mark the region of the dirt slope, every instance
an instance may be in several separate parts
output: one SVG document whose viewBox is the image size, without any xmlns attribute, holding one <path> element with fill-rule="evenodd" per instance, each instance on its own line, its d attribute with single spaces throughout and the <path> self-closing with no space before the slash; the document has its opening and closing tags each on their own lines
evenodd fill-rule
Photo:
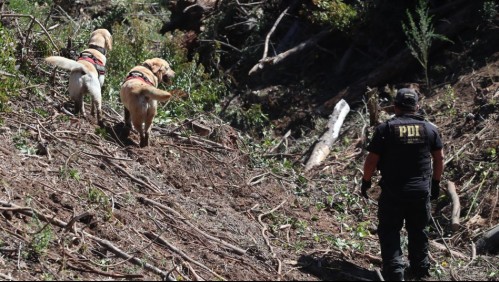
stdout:
<svg viewBox="0 0 499 282">
<path fill-rule="evenodd" d="M 314 280 L 327 279 L 377 279 L 374 270 L 380 266 L 379 251 L 375 231 L 376 227 L 375 206 L 364 202 L 357 196 L 353 181 L 360 178 L 359 170 L 364 154 L 354 142 L 343 151 L 334 153 L 325 165 L 309 176 L 281 175 L 272 170 L 255 168 L 254 157 L 247 150 L 240 133 L 222 123 L 209 123 L 214 130 L 210 140 L 192 134 L 189 127 L 155 128 L 152 146 L 144 149 L 136 147 L 137 135 L 127 139 L 120 138 L 121 117 L 111 109 L 105 109 L 108 127 L 100 129 L 93 119 L 83 120 L 58 111 L 67 98 L 58 94 L 46 94 L 51 86 L 45 85 L 39 93 L 28 87 L 10 104 L 11 112 L 1 114 L 0 145 L 1 209 L 0 220 L 0 262 L 2 278 L 21 280 L 132 279 L 157 280 L 167 273 L 170 278 L 185 279 L 271 280 L 278 279 Z M 486 166 L 487 158 L 493 158 L 490 148 L 498 147 L 497 71 L 499 63 L 497 57 L 491 64 L 462 78 L 454 87 L 456 98 L 447 102 L 445 89 L 423 102 L 430 117 L 442 129 L 449 160 L 447 169 L 470 171 L 464 174 L 449 174 L 462 190 L 464 224 L 461 231 L 448 238 L 447 244 L 465 257 L 452 260 L 444 250 L 432 249 L 432 255 L 438 267 L 433 270 L 443 278 L 476 279 L 497 279 L 497 256 L 484 256 L 470 262 L 470 242 L 488 227 L 498 223 L 497 202 L 497 164 Z M 344 138 L 358 140 L 361 124 L 352 116 L 345 126 Z M 450 207 L 444 200 L 435 212 L 445 231 Z M 471 187 L 465 185 L 473 176 L 481 178 L 481 173 L 490 175 Z M 431 239 L 442 242 L 439 234 L 433 229 Z M 292 147 L 300 140 L 290 140 Z M 72 221 L 68 229 L 63 226 Z"/>
</svg>

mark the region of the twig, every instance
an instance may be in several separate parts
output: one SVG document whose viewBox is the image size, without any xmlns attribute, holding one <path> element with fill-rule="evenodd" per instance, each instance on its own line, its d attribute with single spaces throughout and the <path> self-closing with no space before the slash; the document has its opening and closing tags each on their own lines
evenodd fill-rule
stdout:
<svg viewBox="0 0 499 282">
<path fill-rule="evenodd" d="M 375 270 L 378 277 L 380 281 L 385 281 L 383 275 L 382 275 L 380 270 L 377 268 Z"/>
<path fill-rule="evenodd" d="M 152 200 L 143 197 L 139 197 L 138 200 L 140 202 L 149 204 L 157 207 L 167 211 L 171 213 L 180 219 L 189 226 L 207 238 L 220 244 L 232 250 L 237 253 L 237 254 L 242 255 L 246 254 L 246 250 L 244 250 L 238 247 L 224 241 L 218 238 L 216 238 L 206 233 L 198 228 L 190 222 L 182 215 L 178 212 L 164 205 Z"/>
<path fill-rule="evenodd" d="M 455 260 L 455 258 L 452 252 L 452 251 L 445 240 L 443 236 L 443 234 L 436 222 L 433 216 L 431 216 L 431 219 L 436 229 L 446 248 L 451 256 L 452 259 Z"/>
<path fill-rule="evenodd" d="M 473 206 L 475 205 L 477 198 L 483 186 L 486 181 L 489 174 L 492 168 L 489 168 L 486 173 L 485 173 L 482 181 L 474 197 L 473 198 L 472 202 L 470 205 L 470 207 L 466 216 L 466 219 L 469 219 L 469 216 L 472 210 L 473 210 Z"/>
<path fill-rule="evenodd" d="M 29 18 L 33 21 L 37 23 L 42 29 L 49 39 L 56 51 L 59 52 L 59 49 L 54 42 L 52 38 L 46 29 L 35 17 L 31 15 L 15 14 L 0 14 L 0 18 L 7 17 L 23 18 L 21 17 Z"/>
<path fill-rule="evenodd" d="M 107 162 L 111 164 L 111 165 L 118 169 L 118 170 L 126 175 L 133 181 L 156 193 L 161 193 L 161 191 L 157 188 L 152 186 L 137 178 L 133 176 L 124 169 L 117 165 L 109 161 Z"/>
<path fill-rule="evenodd" d="M 262 229 L 261 231 L 266 243 L 275 259 L 276 255 L 273 251 L 273 247 L 271 245 L 268 237 L 266 234 L 266 232 L 268 229 L 267 225 L 262 221 L 263 217 L 264 217 L 276 211 L 280 208 L 285 204 L 287 200 L 284 200 L 283 202 L 273 209 L 267 212 L 263 213 L 258 216 L 258 220 L 262 227 Z"/>
<path fill-rule="evenodd" d="M 123 251 L 108 241 L 92 235 L 87 233 L 85 233 L 86 236 L 99 244 L 107 249 L 111 252 L 118 256 L 131 262 L 136 265 L 141 267 L 154 273 L 169 281 L 177 281 L 174 277 L 169 276 L 169 274 L 153 265 L 150 264 L 138 258 L 132 256 Z"/>
<path fill-rule="evenodd" d="M 82 153 L 90 156 L 98 157 L 108 159 L 123 161 L 135 161 L 131 159 L 120 158 L 104 155 L 91 153 L 83 151 L 82 152 Z"/>
<path fill-rule="evenodd" d="M 105 276 L 118 279 L 129 279 L 127 280 L 144 278 L 144 276 L 140 274 L 122 274 L 112 273 L 101 271 L 79 261 L 77 262 L 82 265 L 87 269 L 85 269 L 79 268 L 69 263 L 66 263 L 67 266 L 72 269 L 77 271 L 84 272 L 94 273 L 103 276 Z"/>
<path fill-rule="evenodd" d="M 8 281 L 12 281 L 14 280 L 9 273 L 9 275 L 7 275 L 0 273 L 0 277 Z"/>
<path fill-rule="evenodd" d="M 171 244 L 161 237 L 151 232 L 143 232 L 144 235 L 151 240 L 153 240 L 157 243 L 159 244 L 167 247 L 174 252 L 178 254 L 184 259 L 196 265 L 220 279 L 224 281 L 228 281 L 226 279 L 199 262 L 196 261 L 190 257 L 181 250 Z"/>
</svg>

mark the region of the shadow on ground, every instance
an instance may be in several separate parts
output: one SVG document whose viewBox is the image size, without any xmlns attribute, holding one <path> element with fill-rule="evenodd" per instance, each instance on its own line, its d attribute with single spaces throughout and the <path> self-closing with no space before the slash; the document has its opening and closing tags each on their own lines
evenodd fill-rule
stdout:
<svg viewBox="0 0 499 282">
<path fill-rule="evenodd" d="M 380 280 L 376 272 L 364 268 L 344 260 L 338 258 L 327 256 L 318 257 L 313 254 L 311 255 L 303 255 L 298 259 L 298 264 L 302 266 L 301 271 L 314 276 L 323 281 L 380 281 Z"/>
</svg>

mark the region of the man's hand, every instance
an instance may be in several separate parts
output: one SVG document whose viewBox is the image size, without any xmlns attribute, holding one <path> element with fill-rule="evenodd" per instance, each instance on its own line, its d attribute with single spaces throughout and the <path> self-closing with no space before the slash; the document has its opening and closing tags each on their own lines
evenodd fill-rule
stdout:
<svg viewBox="0 0 499 282">
<path fill-rule="evenodd" d="M 372 183 L 369 179 L 369 181 L 362 179 L 361 189 L 361 193 L 364 198 L 369 199 L 367 192 L 371 187 L 372 185 Z"/>
<path fill-rule="evenodd" d="M 435 200 L 438 199 L 440 191 L 440 180 L 438 180 L 432 179 L 431 186 L 431 200 Z"/>
</svg>

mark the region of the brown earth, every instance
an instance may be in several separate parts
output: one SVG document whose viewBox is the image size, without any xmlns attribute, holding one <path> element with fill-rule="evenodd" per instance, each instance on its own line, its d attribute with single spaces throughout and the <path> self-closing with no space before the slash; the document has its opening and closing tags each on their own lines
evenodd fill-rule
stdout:
<svg viewBox="0 0 499 282">
<path fill-rule="evenodd" d="M 121 117 L 111 109 L 105 109 L 107 127 L 100 129 L 94 119 L 84 120 L 59 111 L 67 98 L 59 94 L 64 86 L 36 85 L 27 87 L 10 103 L 11 111 L 0 115 L 3 122 L 0 132 L 0 175 L 1 179 L 0 256 L 1 273 L 17 280 L 55 279 L 60 280 L 129 279 L 158 280 L 162 276 L 132 260 L 118 256 L 100 240 L 106 240 L 121 251 L 180 279 L 285 280 L 378 280 L 374 270 L 381 266 L 376 234 L 376 206 L 365 202 L 358 197 L 354 181 L 359 181 L 364 152 L 357 148 L 363 121 L 352 114 L 344 126 L 342 150 L 337 150 L 312 175 L 295 175 L 258 166 L 259 160 L 276 156 L 253 155 L 239 132 L 221 122 L 207 122 L 213 133 L 207 138 L 197 136 L 188 125 L 155 127 L 152 147 L 138 149 L 136 133 L 128 139 L 120 137 Z M 434 96 L 423 101 L 423 105 L 434 123 L 440 127 L 445 141 L 449 175 L 459 188 L 463 207 L 461 231 L 453 234 L 448 232 L 449 203 L 444 199 L 436 206 L 435 217 L 443 228 L 448 246 L 464 256 L 453 259 L 444 250 L 432 249 L 432 257 L 437 266 L 433 271 L 441 274 L 441 279 L 496 280 L 498 257 L 485 255 L 471 261 L 470 242 L 475 241 L 485 229 L 499 222 L 497 210 L 497 156 L 492 156 L 491 149 L 498 149 L 498 76 L 499 61 L 497 55 L 491 63 L 472 74 L 462 76 L 454 88 L 455 99 L 447 99 L 444 87 Z M 300 140 L 289 139 L 288 148 L 278 147 L 292 161 L 300 163 L 307 148 L 299 150 Z M 440 235 L 432 228 L 431 239 L 442 243 Z M 72 229 L 63 227 L 74 218 Z M 55 93 L 48 96 L 35 93 Z"/>
<path fill-rule="evenodd" d="M 290 163 L 301 166 L 312 141 L 295 132 L 276 149 L 255 153 L 243 133 L 216 119 L 207 118 L 207 126 L 214 130 L 207 138 L 196 135 L 188 122 L 153 128 L 152 147 L 138 149 L 136 133 L 129 138 L 121 137 L 122 119 L 112 108 L 104 108 L 107 126 L 101 129 L 92 118 L 85 120 L 71 116 L 60 107 L 67 101 L 64 79 L 60 79 L 60 84 L 26 85 L 9 104 L 11 111 L 0 115 L 0 279 L 31 280 L 160 280 L 165 273 L 179 280 L 195 280 L 201 278 L 212 280 L 378 280 L 375 270 L 381 267 L 376 231 L 376 205 L 359 197 L 358 188 L 365 151 L 360 149 L 365 142 L 362 132 L 367 116 L 351 112 L 346 122 L 336 148 L 321 167 L 306 175 L 287 168 Z M 499 150 L 498 122 L 499 118 L 499 53 L 495 53 L 484 66 L 464 74 L 447 88 L 440 85 L 436 94 L 423 100 L 422 104 L 430 120 L 440 127 L 445 144 L 446 158 L 446 179 L 456 182 L 461 201 L 461 229 L 451 233 L 449 226 L 451 207 L 447 198 L 442 197 L 434 207 L 434 217 L 443 230 L 441 235 L 433 225 L 430 229 L 431 240 L 456 252 L 452 258 L 444 248 L 431 247 L 433 264 L 431 280 L 498 280 L 499 260 L 495 254 L 481 254 L 472 260 L 472 244 L 490 227 L 499 224 L 497 154 Z M 274 126 L 282 134 L 300 124 L 312 125 L 313 109 L 304 104 L 298 114 L 275 115 Z M 63 7 L 76 17 L 82 7 Z M 284 107 L 269 94 L 269 103 Z M 134 258 L 116 255 L 116 248 Z M 262 91 L 279 94 L 274 87 Z M 373 188 L 373 199 L 380 192 Z M 266 162 L 276 164 L 271 170 Z"/>
</svg>

